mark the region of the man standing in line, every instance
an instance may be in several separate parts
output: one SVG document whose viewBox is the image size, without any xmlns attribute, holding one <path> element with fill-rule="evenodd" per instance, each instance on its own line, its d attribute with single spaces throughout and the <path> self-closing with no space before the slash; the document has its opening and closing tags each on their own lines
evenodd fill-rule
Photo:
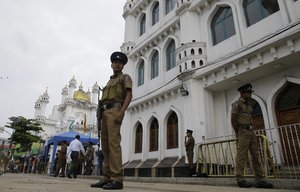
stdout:
<svg viewBox="0 0 300 192">
<path fill-rule="evenodd" d="M 80 151 L 85 155 L 85 150 L 81 142 L 80 141 L 80 135 L 76 135 L 74 140 L 70 142 L 70 144 L 67 151 L 67 158 L 70 154 L 70 156 L 72 160 L 71 167 L 68 172 L 67 176 L 71 179 L 71 175 L 72 173 L 75 180 L 77 178 L 78 170 L 79 157 Z"/>
<path fill-rule="evenodd" d="M 239 187 L 244 188 L 248 188 L 254 185 L 253 184 L 245 181 L 243 175 L 244 171 L 244 167 L 247 161 L 248 157 L 248 152 L 249 150 L 252 157 L 252 166 L 254 170 L 255 181 L 254 186 L 258 188 L 273 188 L 273 185 L 263 180 L 263 173 L 259 159 L 259 155 L 258 140 L 253 129 L 252 124 L 252 111 L 257 102 L 251 97 L 252 91 L 252 85 L 249 83 L 242 86 L 237 89 L 240 93 L 240 98 L 232 104 L 231 122 L 237 138 L 237 143 L 236 166 L 236 179 Z"/>
<path fill-rule="evenodd" d="M 185 140 L 186 153 L 188 161 L 190 174 L 188 175 L 191 176 L 192 176 L 194 172 L 193 170 L 194 168 L 193 159 L 194 153 L 194 149 L 195 141 L 192 135 L 193 131 L 188 129 L 187 129 L 186 133 Z"/>
<path fill-rule="evenodd" d="M 96 187 L 106 189 L 123 189 L 122 159 L 121 144 L 120 146 L 121 138 L 120 129 L 126 110 L 130 103 L 132 98 L 132 82 L 131 77 L 127 74 L 123 74 L 123 69 L 128 60 L 127 56 L 121 52 L 115 52 L 111 55 L 110 59 L 112 63 L 111 67 L 113 70 L 113 74 L 107 84 L 104 88 L 102 96 L 102 104 L 101 108 L 102 115 L 101 138 L 101 142 L 102 150 L 104 158 L 103 169 L 103 175 L 98 183 L 92 184 L 91 187 Z"/>
<path fill-rule="evenodd" d="M 64 139 L 64 141 L 62 141 L 62 143 L 60 151 L 58 154 L 58 161 L 55 171 L 54 176 L 57 177 L 59 173 L 59 172 L 61 168 L 61 177 L 65 177 L 65 172 L 66 162 L 67 150 L 68 146 L 67 148 L 67 143 Z"/>
<path fill-rule="evenodd" d="M 86 154 L 86 160 L 85 158 L 86 164 L 85 173 L 83 174 L 87 175 L 91 175 L 93 170 L 93 166 L 94 154 L 94 150 L 93 143 L 91 142 L 89 142 L 89 146 L 87 147 Z"/>
<path fill-rule="evenodd" d="M 53 177 L 56 171 L 59 158 L 59 156 L 60 150 L 58 150 L 55 155 L 53 166 L 52 175 Z"/>
</svg>

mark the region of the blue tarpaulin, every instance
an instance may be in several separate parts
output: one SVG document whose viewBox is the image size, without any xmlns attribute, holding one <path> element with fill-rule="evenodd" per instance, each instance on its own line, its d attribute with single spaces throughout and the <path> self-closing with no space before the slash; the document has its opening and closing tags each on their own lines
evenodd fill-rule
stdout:
<svg viewBox="0 0 300 192">
<path fill-rule="evenodd" d="M 54 136 L 47 141 L 46 150 L 45 156 L 48 155 L 49 151 L 51 145 L 53 145 L 53 151 L 51 161 L 50 174 L 52 173 L 54 162 L 55 155 L 57 147 L 58 144 L 63 141 L 67 141 L 67 143 L 69 143 L 73 140 L 74 140 L 76 135 L 80 135 L 80 139 L 81 143 L 85 146 L 90 142 L 94 143 L 92 144 L 96 144 L 99 142 L 98 138 L 93 138 L 88 135 L 83 134 L 78 132 L 70 131 L 71 132 L 67 132 L 57 135 Z"/>
</svg>

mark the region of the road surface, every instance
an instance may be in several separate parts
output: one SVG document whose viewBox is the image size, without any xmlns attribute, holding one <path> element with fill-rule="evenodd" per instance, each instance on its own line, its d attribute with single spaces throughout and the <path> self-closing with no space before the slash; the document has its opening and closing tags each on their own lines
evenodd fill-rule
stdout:
<svg viewBox="0 0 300 192">
<path fill-rule="evenodd" d="M 6 173 L 0 176 L 0 192 L 89 192 L 110 191 L 97 188 L 90 188 L 90 184 L 94 183 L 98 181 L 96 178 L 76 178 L 78 179 L 61 178 L 57 177 L 57 178 L 46 175 L 15 173 L 17 174 L 10 173 Z M 232 186 L 211 186 L 207 185 L 185 184 L 155 183 L 151 183 L 131 182 L 126 181 L 124 184 L 124 190 L 114 190 L 112 191 L 135 192 L 203 192 L 228 192 L 226 191 L 235 192 L 260 192 L 258 191 L 267 192 L 295 192 L 299 190 L 275 189 L 258 189 L 254 188 L 244 189 Z"/>
</svg>

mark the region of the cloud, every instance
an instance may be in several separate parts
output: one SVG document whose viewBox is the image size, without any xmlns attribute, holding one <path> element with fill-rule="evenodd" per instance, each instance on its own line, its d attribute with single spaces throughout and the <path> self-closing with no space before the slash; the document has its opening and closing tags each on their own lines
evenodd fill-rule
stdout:
<svg viewBox="0 0 300 192">
<path fill-rule="evenodd" d="M 82 82 L 84 90 L 91 89 L 95 82 L 101 85 L 105 84 L 112 72 L 110 66 L 109 56 L 114 50 L 119 50 L 123 42 L 124 32 L 124 20 L 122 16 L 125 1 L 79 0 L 28 0 L 24 1 L 20 0 L 0 0 L 0 77 L 10 77 L 7 79 L 0 79 L 0 86 L 1 90 L 0 99 L 0 125 L 5 125 L 9 120 L 7 119 L 11 116 L 21 115 L 27 118 L 34 118 L 34 104 L 38 97 L 48 88 L 48 92 L 50 96 L 50 101 L 46 115 L 49 116 L 53 106 L 54 105 L 60 104 L 61 94 L 61 89 L 68 84 L 70 80 L 74 75 L 77 81 L 77 87 Z"/>
</svg>

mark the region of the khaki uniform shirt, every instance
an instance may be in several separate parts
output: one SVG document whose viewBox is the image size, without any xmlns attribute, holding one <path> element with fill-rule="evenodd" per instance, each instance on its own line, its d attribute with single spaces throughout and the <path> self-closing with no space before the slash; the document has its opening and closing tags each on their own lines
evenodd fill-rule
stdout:
<svg viewBox="0 0 300 192">
<path fill-rule="evenodd" d="M 255 100 L 251 98 L 247 103 L 244 98 L 240 97 L 237 101 L 232 104 L 232 113 L 238 115 L 238 125 L 252 125 L 252 112 L 254 107 L 256 103 L 256 101 Z"/>
<path fill-rule="evenodd" d="M 129 75 L 128 74 L 118 73 L 120 74 L 112 75 L 110 78 L 103 91 L 102 99 L 101 99 L 104 103 L 109 102 L 119 102 L 123 103 L 126 96 L 126 89 L 132 89 L 132 81 Z"/>
<path fill-rule="evenodd" d="M 195 143 L 195 141 L 193 137 L 194 136 L 189 136 L 185 139 L 187 139 L 185 142 L 186 151 L 193 151 Z"/>
</svg>

